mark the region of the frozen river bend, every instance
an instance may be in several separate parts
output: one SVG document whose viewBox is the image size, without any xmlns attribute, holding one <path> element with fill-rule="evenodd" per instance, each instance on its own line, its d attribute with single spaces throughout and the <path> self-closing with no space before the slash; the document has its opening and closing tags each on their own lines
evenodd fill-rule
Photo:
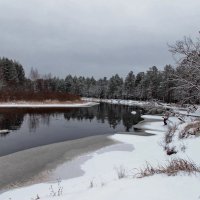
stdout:
<svg viewBox="0 0 200 200">
<path fill-rule="evenodd" d="M 131 200 L 135 197 L 141 200 L 151 199 L 154 200 L 164 200 L 179 199 L 177 200 L 199 199 L 200 195 L 199 187 L 200 183 L 200 178 L 199 173 L 189 174 L 181 171 L 174 176 L 169 176 L 164 173 L 141 178 L 139 178 L 141 170 L 145 168 L 147 162 L 156 168 L 159 165 L 165 166 L 172 159 L 190 159 L 199 166 L 200 160 L 199 153 L 199 147 L 200 137 L 192 137 L 180 141 L 174 138 L 173 145 L 176 145 L 177 153 L 169 157 L 164 150 L 162 144 L 165 133 L 163 129 L 163 122 L 159 120 L 154 120 L 151 125 L 155 128 L 146 130 L 155 134 L 149 137 L 125 134 L 117 134 L 107 137 L 117 143 L 107 147 L 103 147 L 99 150 L 95 150 L 94 152 L 88 153 L 83 157 L 78 157 L 73 160 L 62 165 L 60 165 L 59 174 L 60 178 L 64 177 L 66 172 L 65 170 L 70 168 L 70 165 L 74 163 L 79 163 L 82 173 L 80 173 L 78 177 L 73 177 L 68 179 L 64 179 L 60 182 L 56 183 L 48 182 L 29 186 L 6 192 L 0 195 L 0 199 L 24 200 L 38 197 L 41 199 L 48 200 L 52 198 L 62 200 L 76 200 L 83 199 L 88 200 L 92 199 L 103 200 L 121 200 L 125 198 Z M 186 149 L 183 149 L 179 147 L 184 144 Z M 183 128 L 184 124 L 180 124 L 180 129 Z"/>
<path fill-rule="evenodd" d="M 20 186 L 44 181 L 55 181 L 59 176 L 56 177 L 56 173 L 53 177 L 52 171 L 56 169 L 57 166 L 71 160 L 76 157 L 101 148 L 104 146 L 110 145 L 115 143 L 114 141 L 105 136 L 97 136 L 93 137 L 89 137 L 82 139 L 80 139 L 53 144 L 43 146 L 26 150 L 11 154 L 6 156 L 0 157 L 0 187 L 1 189 Z M 71 171 L 67 171 L 63 173 L 63 178 L 71 178 L 82 174 L 82 171 L 78 169 L 78 165 L 74 165 L 71 169 Z"/>
</svg>

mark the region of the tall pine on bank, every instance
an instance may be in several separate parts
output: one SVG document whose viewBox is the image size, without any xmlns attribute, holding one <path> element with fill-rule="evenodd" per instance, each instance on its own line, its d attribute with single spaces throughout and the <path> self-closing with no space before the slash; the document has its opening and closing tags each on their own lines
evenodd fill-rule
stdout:
<svg viewBox="0 0 200 200">
<path fill-rule="evenodd" d="M 125 79 L 124 86 L 124 97 L 127 99 L 133 99 L 135 96 L 135 76 L 133 72 L 132 70 L 131 73 L 130 71 Z"/>
<path fill-rule="evenodd" d="M 25 81 L 25 73 L 23 68 L 22 65 L 15 61 L 7 59 L 8 58 L 0 58 L 0 87 L 1 89 L 11 87 L 9 88 L 13 87 L 18 88 L 16 87 L 21 87 L 24 85 Z"/>
</svg>

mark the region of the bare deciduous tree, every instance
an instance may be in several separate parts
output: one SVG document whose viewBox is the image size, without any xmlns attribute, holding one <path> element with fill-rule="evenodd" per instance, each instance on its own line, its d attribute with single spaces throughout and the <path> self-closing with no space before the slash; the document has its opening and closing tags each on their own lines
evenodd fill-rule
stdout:
<svg viewBox="0 0 200 200">
<path fill-rule="evenodd" d="M 174 45 L 169 45 L 169 49 L 172 54 L 176 56 L 177 60 L 177 64 L 176 73 L 173 74 L 172 78 L 173 80 L 176 84 L 176 89 L 179 90 L 179 95 L 182 95 L 182 99 L 184 99 L 184 101 L 197 102 L 200 100 L 200 37 L 196 38 L 196 40 L 195 41 L 189 37 L 184 37 L 184 39 L 176 42 Z"/>
<path fill-rule="evenodd" d="M 29 77 L 31 80 L 36 81 L 38 79 L 40 79 L 40 75 L 37 69 L 31 68 L 30 74 Z"/>
</svg>

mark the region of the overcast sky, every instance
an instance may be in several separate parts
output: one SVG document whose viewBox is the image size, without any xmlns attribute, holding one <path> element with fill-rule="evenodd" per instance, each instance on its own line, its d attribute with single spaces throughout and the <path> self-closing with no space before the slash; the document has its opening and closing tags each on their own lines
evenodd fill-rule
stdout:
<svg viewBox="0 0 200 200">
<path fill-rule="evenodd" d="M 189 36 L 196 37 L 200 28 L 200 0 L 0 0 L 0 56 L 18 60 L 24 67 L 28 75 L 31 67 L 37 68 L 41 74 L 50 72 L 57 76 L 63 77 L 68 74 L 100 77 L 107 76 L 117 73 L 124 77 L 131 69 L 135 72 L 143 71 L 154 65 L 161 68 L 166 64 L 174 63 L 172 57 L 168 50 L 167 43 L 173 44 L 176 40 L 181 39 L 185 36 Z"/>
</svg>

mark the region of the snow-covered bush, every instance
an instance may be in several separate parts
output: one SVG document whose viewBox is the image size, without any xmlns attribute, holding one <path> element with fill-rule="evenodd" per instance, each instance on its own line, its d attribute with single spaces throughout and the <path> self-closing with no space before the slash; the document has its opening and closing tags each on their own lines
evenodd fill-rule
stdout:
<svg viewBox="0 0 200 200">
<path fill-rule="evenodd" d="M 190 123 L 183 128 L 179 133 L 179 137 L 180 139 L 185 138 L 186 138 L 192 135 L 196 135 L 200 130 L 200 121 L 197 121 Z"/>
</svg>

